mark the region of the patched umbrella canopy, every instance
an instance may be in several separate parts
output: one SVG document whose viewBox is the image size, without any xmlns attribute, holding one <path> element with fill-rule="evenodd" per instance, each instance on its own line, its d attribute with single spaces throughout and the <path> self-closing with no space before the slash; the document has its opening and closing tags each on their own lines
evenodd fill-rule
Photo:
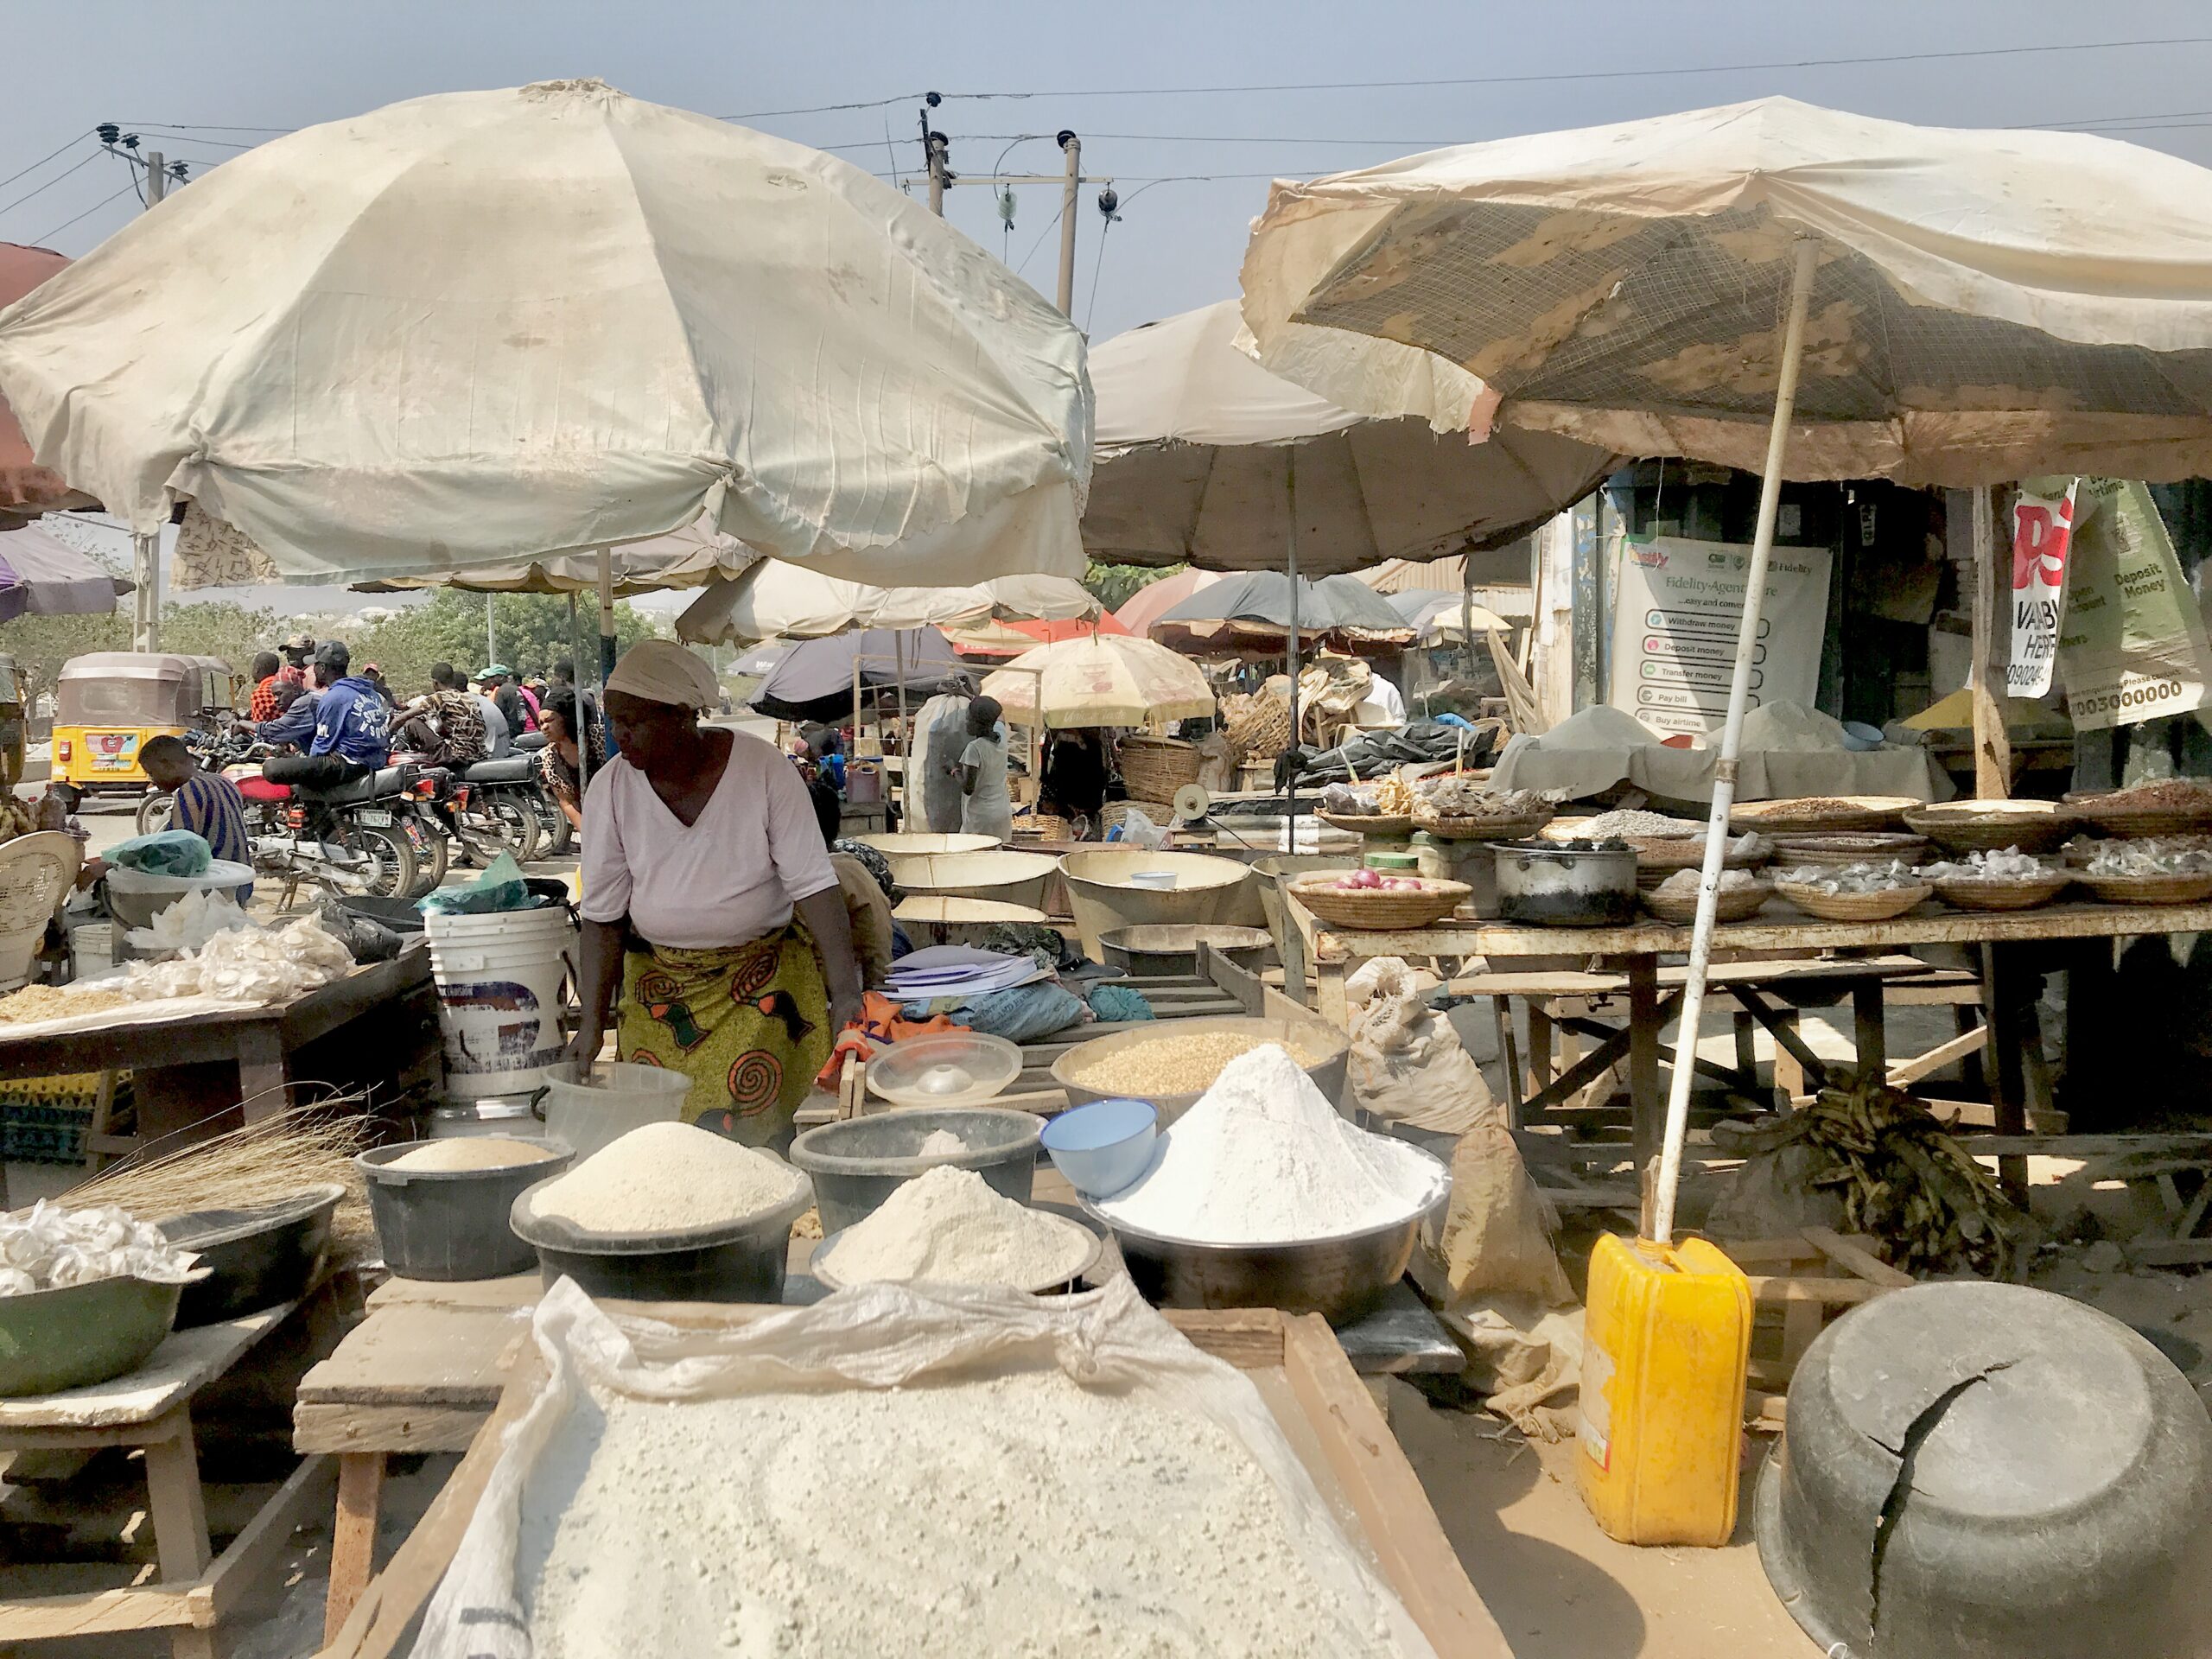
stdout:
<svg viewBox="0 0 2212 1659">
<path fill-rule="evenodd" d="M 0 623 L 24 615 L 103 614 L 113 611 L 118 596 L 132 592 L 133 583 L 113 575 L 87 555 L 63 543 L 44 529 L 35 524 L 0 533 Z"/>
<path fill-rule="evenodd" d="M 1558 432 L 1634 455 L 1685 455 L 1763 471 L 1781 366 L 1780 321 L 1797 237 L 1817 240 L 1785 474 L 1796 479 L 1894 478 L 1909 484 L 1969 486 L 2053 471 L 2164 480 L 2212 473 L 2212 171 L 2162 153 L 2087 133 L 1936 129 L 1875 119 L 1779 99 L 1446 149 L 1305 183 L 1277 182 L 1245 255 L 1243 311 L 1265 361 L 1280 373 L 1370 415 L 1419 415 L 1443 429 Z M 1344 350 L 1346 331 L 1376 342 L 1368 353 Z"/>
<path fill-rule="evenodd" d="M 760 550 L 872 582 L 966 583 L 1013 572 L 1082 573 L 1077 522 L 1090 464 L 1090 401 L 1079 333 L 1033 289 L 918 203 L 844 161 L 723 121 L 632 99 L 594 80 L 431 96 L 272 139 L 179 191 L 0 315 L 0 383 L 40 461 L 151 537 L 181 499 L 241 531 L 288 580 L 327 582 L 471 570 L 664 535 L 699 518 Z"/>
</svg>

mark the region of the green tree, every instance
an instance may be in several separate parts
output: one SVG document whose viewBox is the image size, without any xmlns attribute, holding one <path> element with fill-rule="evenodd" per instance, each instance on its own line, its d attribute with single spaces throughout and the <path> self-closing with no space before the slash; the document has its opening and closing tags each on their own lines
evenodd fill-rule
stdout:
<svg viewBox="0 0 2212 1659">
<path fill-rule="evenodd" d="M 376 661 L 388 683 L 404 695 L 426 689 L 432 664 L 446 660 L 470 673 L 484 665 L 486 641 L 485 595 L 440 588 L 424 604 L 403 610 L 388 619 L 353 629 L 345 636 L 354 664 Z M 545 674 L 556 659 L 573 656 L 568 600 L 562 595 L 499 594 L 493 597 L 493 627 L 501 663 L 524 674 Z M 615 607 L 617 647 L 622 650 L 664 631 L 655 620 L 624 601 Z M 597 635 L 595 601 L 587 597 L 579 601 L 588 652 L 594 649 Z M 588 676 L 588 664 L 578 666 Z"/>
<path fill-rule="evenodd" d="M 1180 564 L 1154 566 L 1115 563 L 1090 561 L 1082 584 L 1107 610 L 1116 610 L 1138 591 L 1155 581 L 1177 573 L 1185 567 Z"/>
<path fill-rule="evenodd" d="M 131 650 L 131 619 L 120 609 L 100 614 L 73 616 L 25 616 L 0 626 L 0 652 L 10 654 L 29 677 L 31 696 L 52 690 L 61 666 L 72 658 L 94 652 Z M 164 607 L 162 620 L 163 650 L 173 653 L 221 657 L 237 671 L 245 672 L 253 653 L 279 638 L 277 617 L 269 610 L 251 610 L 229 601 L 205 601 Z"/>
</svg>

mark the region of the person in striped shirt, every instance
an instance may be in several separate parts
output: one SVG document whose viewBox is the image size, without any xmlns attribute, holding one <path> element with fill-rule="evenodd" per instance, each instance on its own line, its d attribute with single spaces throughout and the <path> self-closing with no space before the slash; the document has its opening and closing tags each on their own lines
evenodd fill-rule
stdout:
<svg viewBox="0 0 2212 1659">
<path fill-rule="evenodd" d="M 168 828 L 195 833 L 207 842 L 213 858 L 252 866 L 252 853 L 245 818 L 245 801 L 237 786 L 229 778 L 199 769 L 188 747 L 177 737 L 163 734 L 149 739 L 141 750 L 140 763 L 155 789 L 173 798 Z M 235 891 L 243 904 L 251 891 L 250 884 Z"/>
</svg>

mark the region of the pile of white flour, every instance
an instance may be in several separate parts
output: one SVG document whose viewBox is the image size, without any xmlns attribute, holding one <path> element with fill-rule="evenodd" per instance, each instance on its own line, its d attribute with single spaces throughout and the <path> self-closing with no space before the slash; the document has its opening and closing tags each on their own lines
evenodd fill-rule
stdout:
<svg viewBox="0 0 2212 1659">
<path fill-rule="evenodd" d="M 1032 1291 L 1065 1283 L 1090 1255 L 1094 1241 L 1082 1228 L 1055 1216 L 1033 1211 L 996 1192 L 976 1172 L 941 1165 L 899 1186 L 879 1209 L 846 1231 L 822 1262 L 840 1285 L 890 1281 L 1004 1286 Z"/>
<path fill-rule="evenodd" d="M 524 1491 L 517 1571 L 537 1659 L 804 1656 L 815 1659 L 976 1659 L 976 1655 L 1247 1656 L 1396 1656 L 1391 1636 L 1314 1583 L 1291 1540 L 1278 1492 L 1235 1437 L 1208 1420 L 1079 1385 L 1056 1370 L 967 1383 L 810 1395 L 778 1393 L 696 1403 L 580 1402 L 550 1443 Z"/>
<path fill-rule="evenodd" d="M 632 1129 L 543 1188 L 531 1203 L 534 1212 L 592 1231 L 631 1235 L 681 1231 L 736 1222 L 765 1213 L 796 1198 L 807 1184 L 804 1176 L 773 1157 L 699 1128 L 677 1122 L 656 1122 Z"/>
<path fill-rule="evenodd" d="M 1131 1187 L 1097 1207 L 1109 1217 L 1148 1232 L 1205 1243 L 1255 1244 L 1299 1242 L 1351 1234 L 1409 1217 L 1437 1196 L 1435 1164 L 1401 1141 L 1368 1133 L 1345 1120 L 1282 1047 L 1269 1044 L 1230 1062 L 1215 1084 L 1183 1116 L 1163 1131 L 1147 1170 Z"/>
</svg>

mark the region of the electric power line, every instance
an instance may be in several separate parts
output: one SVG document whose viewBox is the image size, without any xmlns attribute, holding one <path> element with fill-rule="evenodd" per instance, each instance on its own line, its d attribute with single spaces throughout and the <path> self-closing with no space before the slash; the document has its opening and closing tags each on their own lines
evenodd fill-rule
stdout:
<svg viewBox="0 0 2212 1659">
<path fill-rule="evenodd" d="M 105 152 L 102 149 L 95 149 L 92 154 L 21 196 L 0 207 L 0 213 L 4 213 L 28 201 L 97 159 Z"/>
<path fill-rule="evenodd" d="M 130 182 L 70 219 L 46 232 L 42 232 L 35 239 L 41 243 L 67 229 L 124 195 L 138 189 L 135 170 Z"/>
<path fill-rule="evenodd" d="M 2055 44 L 1993 47 L 1941 51 L 1776 60 L 1764 62 L 1643 67 L 1505 75 L 1313 83 L 1273 83 L 1211 86 L 958 92 L 943 96 L 976 100 L 1300 92 L 1535 84 L 1659 78 L 1675 75 L 1756 73 L 1835 67 L 1866 67 L 1887 64 L 2212 44 L 2212 35 Z"/>
<path fill-rule="evenodd" d="M 0 180 L 0 188 L 3 188 L 51 162 L 67 151 L 72 146 L 92 136 L 89 130 L 73 137 L 45 156 L 37 161 Z"/>
</svg>

